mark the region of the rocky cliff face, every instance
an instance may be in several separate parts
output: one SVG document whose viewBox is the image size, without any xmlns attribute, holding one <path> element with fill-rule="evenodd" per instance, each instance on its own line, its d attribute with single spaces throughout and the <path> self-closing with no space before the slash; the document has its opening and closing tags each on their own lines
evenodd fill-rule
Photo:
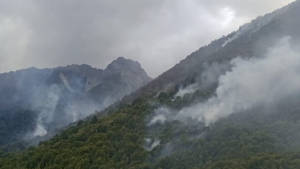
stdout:
<svg viewBox="0 0 300 169">
<path fill-rule="evenodd" d="M 103 69 L 92 68 L 90 65 L 72 65 L 64 67 L 59 67 L 51 69 L 42 69 L 32 68 L 6 73 L 0 74 L 0 113 L 3 115 L 18 107 L 18 110 L 30 110 L 36 113 L 35 126 L 29 126 L 29 128 L 36 128 L 26 137 L 43 136 L 49 132 L 61 127 L 95 112 L 95 110 L 99 110 L 109 105 L 142 86 L 148 83 L 151 79 L 143 69 L 139 63 L 134 61 L 120 57 Z M 30 125 L 34 124 L 31 121 Z"/>
</svg>

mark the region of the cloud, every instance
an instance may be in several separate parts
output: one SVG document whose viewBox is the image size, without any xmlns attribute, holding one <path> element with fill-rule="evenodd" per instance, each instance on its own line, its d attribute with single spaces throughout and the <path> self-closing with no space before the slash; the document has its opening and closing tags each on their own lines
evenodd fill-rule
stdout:
<svg viewBox="0 0 300 169">
<path fill-rule="evenodd" d="M 87 1 L 73 0 L 60 1 L 34 0 L 23 1 L 17 0 L 0 0 L 0 45 L 4 47 L 0 48 L 0 72 L 14 70 L 34 66 L 40 68 L 62 66 L 75 63 L 76 64 L 86 63 L 96 67 L 103 68 L 118 56 L 122 56 L 139 61 L 149 74 L 154 77 L 169 69 L 193 51 L 215 39 L 237 29 L 241 24 L 246 22 L 260 14 L 264 14 L 291 2 L 278 0 L 273 1 L 269 0 L 264 2 L 256 0 L 247 2 L 234 0 L 217 1 L 197 0 L 184 1 L 178 0 L 155 0 L 151 1 L 143 0 L 114 1 L 104 0 Z"/>
<path fill-rule="evenodd" d="M 263 15 L 271 12 L 294 1 L 295 0 L 284 0 L 286 1 L 278 0 L 272 0 L 256 1 L 258 0 L 249 1 L 233 0 L 217 1 L 202 0 L 201 3 L 205 4 L 205 5 L 208 9 L 213 11 L 219 8 L 226 6 L 235 10 L 237 15 L 241 17 L 246 17 L 251 18 L 255 17 L 259 15 Z"/>
</svg>

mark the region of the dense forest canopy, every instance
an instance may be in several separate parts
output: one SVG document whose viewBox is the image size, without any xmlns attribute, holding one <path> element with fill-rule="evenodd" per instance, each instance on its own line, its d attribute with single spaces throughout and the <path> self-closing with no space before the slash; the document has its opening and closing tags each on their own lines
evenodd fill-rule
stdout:
<svg viewBox="0 0 300 169">
<path fill-rule="evenodd" d="M 214 91 L 198 91 L 194 94 L 187 94 L 172 101 L 175 91 L 168 93 L 162 93 L 157 97 L 150 100 L 142 98 L 136 100 L 132 103 L 112 113 L 106 117 L 98 118 L 94 116 L 86 121 L 79 121 L 76 126 L 70 127 L 48 141 L 41 142 L 38 147 L 29 147 L 25 152 L 18 154 L 1 152 L 0 168 L 125 168 L 192 168 L 198 169 L 215 168 L 233 168 L 250 169 L 257 168 L 261 169 L 268 168 L 296 168 L 300 163 L 299 159 L 300 155 L 300 139 L 299 132 L 300 128 L 299 99 L 293 98 L 283 101 L 274 112 L 265 112 L 258 108 L 245 113 L 234 114 L 217 122 L 213 126 L 206 127 L 202 122 L 192 121 L 187 125 L 179 121 L 173 121 L 149 127 L 145 121 L 153 116 L 153 111 L 162 105 L 167 106 L 175 110 L 187 106 L 211 96 Z M 155 142 L 154 138 L 160 140 L 159 144 L 150 148 L 146 138 L 151 138 L 151 144 Z"/>
</svg>

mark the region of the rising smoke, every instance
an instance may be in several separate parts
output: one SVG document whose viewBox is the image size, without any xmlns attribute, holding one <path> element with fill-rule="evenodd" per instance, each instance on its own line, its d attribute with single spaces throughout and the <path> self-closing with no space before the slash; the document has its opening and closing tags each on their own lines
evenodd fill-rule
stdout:
<svg viewBox="0 0 300 169">
<path fill-rule="evenodd" d="M 57 105 L 59 101 L 59 93 L 61 92 L 61 88 L 60 87 L 56 85 L 52 85 L 48 90 L 44 90 L 47 92 L 42 92 L 44 88 L 41 90 L 36 90 L 33 96 L 32 101 L 31 103 L 33 108 L 40 111 L 40 112 L 37 118 L 37 125 L 35 131 L 33 132 L 33 136 L 43 136 L 47 134 L 47 130 L 44 125 L 51 123 L 53 119 L 54 113 L 56 109 Z"/>
<path fill-rule="evenodd" d="M 87 97 L 87 94 L 83 91 L 74 89 L 69 85 L 67 80 L 60 83 L 45 84 L 41 83 L 39 85 L 32 87 L 30 94 L 26 97 L 27 103 L 31 110 L 38 112 L 36 122 L 36 129 L 32 133 L 28 133 L 27 137 L 30 139 L 39 136 L 44 136 L 58 129 L 87 116 L 102 108 L 102 104 L 96 104 L 91 98 Z M 80 81 L 80 79 L 75 79 L 76 81 Z M 85 86 L 83 84 L 78 86 Z M 73 79 L 77 77 L 73 77 Z M 21 84 L 25 85 L 24 83 Z M 26 87 L 30 88 L 29 86 Z"/>
<path fill-rule="evenodd" d="M 160 108 L 156 110 L 154 118 L 150 121 L 149 125 L 151 125 L 159 122 L 163 123 L 167 121 L 179 120 L 186 123 L 189 119 L 195 119 L 205 123 L 205 125 L 209 125 L 221 118 L 226 117 L 234 113 L 240 113 L 255 107 L 262 105 L 270 105 L 295 94 L 300 93 L 300 53 L 297 48 L 291 45 L 291 38 L 285 37 L 272 47 L 268 49 L 266 54 L 262 57 L 243 58 L 238 57 L 230 61 L 231 66 L 232 64 L 231 70 L 222 75 L 218 79 L 218 86 L 215 95 L 205 102 L 181 109 L 180 111 L 176 112 L 167 108 Z"/>
<path fill-rule="evenodd" d="M 147 151 L 151 151 L 152 150 L 156 147 L 160 145 L 160 140 L 159 140 L 148 138 L 145 139 L 145 143 L 144 147 Z"/>
<path fill-rule="evenodd" d="M 196 79 L 197 82 L 193 84 L 189 85 L 185 87 L 181 87 L 178 92 L 174 95 L 173 102 L 176 98 L 177 97 L 182 97 L 187 94 L 191 94 L 199 90 L 210 88 L 214 85 L 218 83 L 218 78 L 226 72 L 230 70 L 231 65 L 228 63 L 223 63 L 213 62 L 212 64 L 204 63 L 203 66 L 204 71 L 199 78 Z"/>
</svg>

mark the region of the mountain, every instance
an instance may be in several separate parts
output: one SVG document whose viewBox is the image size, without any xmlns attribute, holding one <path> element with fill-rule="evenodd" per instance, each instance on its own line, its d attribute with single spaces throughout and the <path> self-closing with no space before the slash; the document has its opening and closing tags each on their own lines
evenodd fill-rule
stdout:
<svg viewBox="0 0 300 169">
<path fill-rule="evenodd" d="M 31 146 L 27 150 L 10 154 L 5 152 L 7 148 L 3 148 L 0 161 L 0 168 L 91 168 L 95 169 L 108 168 L 174 169 L 225 169 L 229 168 L 248 169 L 299 168 L 300 146 L 299 136 L 300 124 L 300 70 L 300 26 L 299 22 L 300 0 L 267 15 L 259 17 L 248 24 L 241 26 L 239 30 L 217 40 L 193 53 L 178 64 L 152 81 L 106 109 L 90 116 L 84 120 L 78 121 L 47 141 L 40 142 L 36 147 Z"/>
<path fill-rule="evenodd" d="M 49 69 L 42 69 L 32 68 L 6 73 L 0 74 L 0 106 L 1 116 L 0 121 L 3 121 L 3 125 L 0 145 L 8 143 L 14 140 L 27 139 L 37 136 L 42 136 L 57 129 L 86 116 L 111 104 L 131 92 L 148 83 L 151 79 L 143 69 L 139 63 L 122 57 L 120 57 L 109 64 L 105 70 L 94 68 L 88 65 L 74 65 Z M 17 126 L 23 126 L 21 132 Z"/>
<path fill-rule="evenodd" d="M 95 77 L 88 82 L 90 88 L 88 93 L 93 99 L 103 103 L 106 107 L 107 106 L 113 103 L 118 99 L 119 99 L 142 86 L 143 86 L 152 80 L 141 67 L 139 63 L 131 60 L 127 60 L 120 56 L 118 59 L 109 64 L 103 73 L 104 75 L 103 77 Z M 109 74 L 109 76 L 105 75 Z"/>
<path fill-rule="evenodd" d="M 179 63 L 149 83 L 123 99 L 122 103 L 127 103 L 141 96 L 147 97 L 152 96 L 161 91 L 167 91 L 177 85 L 182 83 L 188 79 L 192 79 L 202 73 L 206 63 L 211 64 L 214 62 L 229 62 L 234 58 L 238 56 L 246 58 L 253 56 L 259 56 L 267 51 L 269 47 L 273 45 L 281 38 L 285 36 L 293 37 L 293 41 L 299 41 L 300 32 L 298 31 L 299 25 L 298 11 L 300 2 L 297 1 L 291 4 L 264 16 L 260 16 L 249 23 L 242 26 L 236 31 L 219 39 L 215 40 L 208 45 L 202 47 L 198 50 L 192 53 Z"/>
</svg>

